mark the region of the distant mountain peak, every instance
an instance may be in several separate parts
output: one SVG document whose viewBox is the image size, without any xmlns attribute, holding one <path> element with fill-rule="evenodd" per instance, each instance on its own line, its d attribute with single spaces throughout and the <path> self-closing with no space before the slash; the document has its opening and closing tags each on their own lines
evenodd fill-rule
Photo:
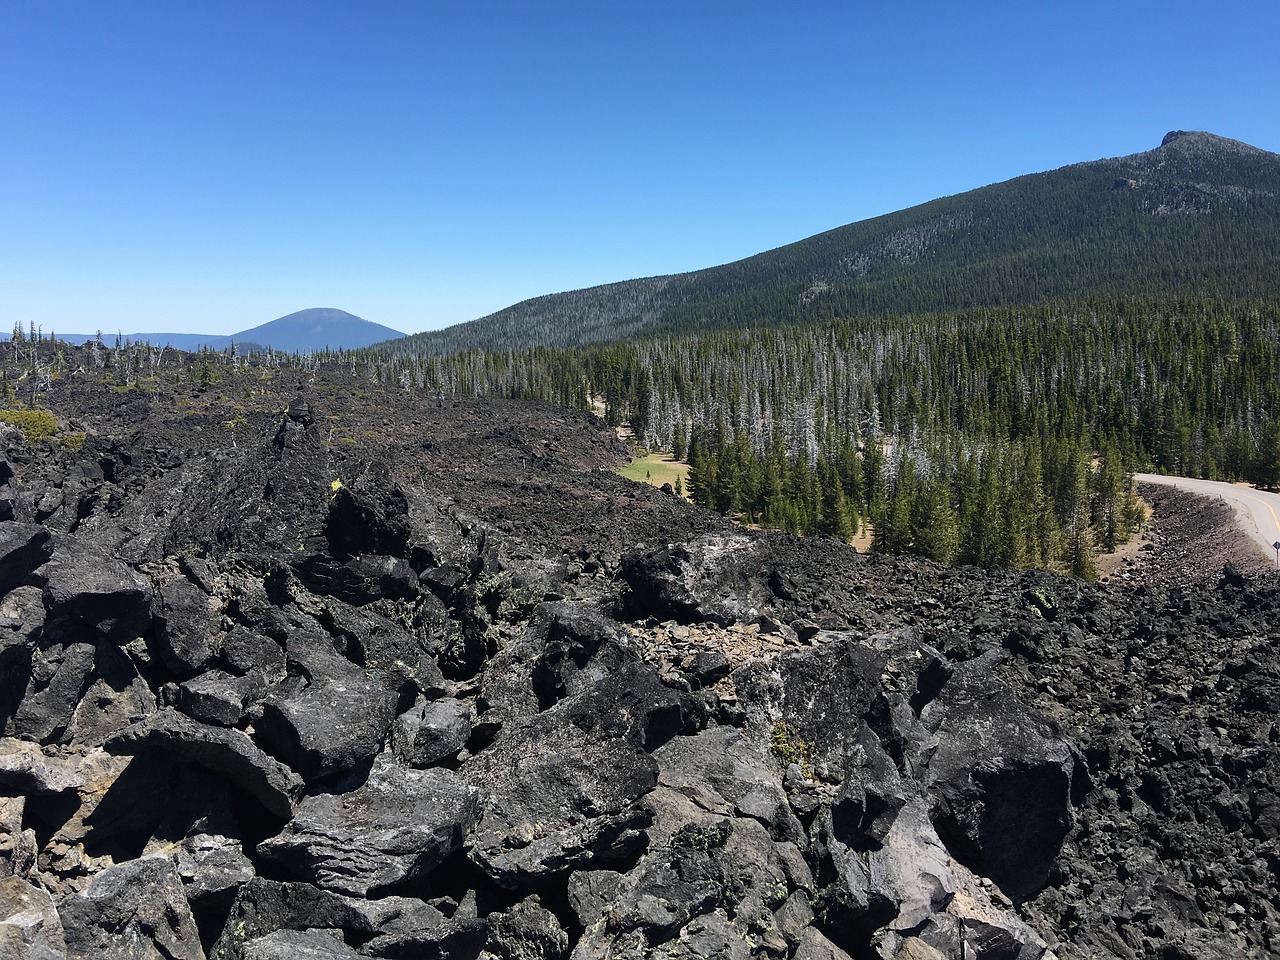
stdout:
<svg viewBox="0 0 1280 960">
<path fill-rule="evenodd" d="M 254 342 L 293 352 L 301 352 L 333 348 L 352 349 L 402 337 L 404 333 L 333 307 L 315 307 L 298 311 L 242 332 L 238 335 Z"/>
</svg>

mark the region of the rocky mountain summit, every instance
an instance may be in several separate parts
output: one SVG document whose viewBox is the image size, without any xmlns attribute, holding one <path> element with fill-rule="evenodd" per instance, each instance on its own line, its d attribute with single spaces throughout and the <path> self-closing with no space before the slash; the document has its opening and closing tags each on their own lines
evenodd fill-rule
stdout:
<svg viewBox="0 0 1280 960">
<path fill-rule="evenodd" d="M 1110 584 L 1085 584 L 1035 572 L 993 573 L 857 554 L 839 542 L 742 530 L 669 494 L 612 475 L 628 451 L 591 415 L 525 403 L 425 398 L 325 371 L 245 366 L 223 377 L 112 386 L 83 364 L 42 395 L 64 437 L 34 441 L 4 427 L 0 516 L 0 953 L 25 958 L 498 958 L 713 957 L 843 958 L 1260 957 L 1280 951 L 1280 591 L 1269 573 L 1165 568 L 1148 554 Z M 1171 516 L 1196 516 L 1194 504 L 1166 494 Z"/>
</svg>

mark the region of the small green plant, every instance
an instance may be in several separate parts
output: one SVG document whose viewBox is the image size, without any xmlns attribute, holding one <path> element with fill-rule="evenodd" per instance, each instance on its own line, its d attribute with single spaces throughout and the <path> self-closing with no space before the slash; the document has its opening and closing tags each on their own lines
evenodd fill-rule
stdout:
<svg viewBox="0 0 1280 960">
<path fill-rule="evenodd" d="M 55 435 L 59 430 L 56 418 L 50 411 L 41 409 L 23 410 L 9 409 L 0 411 L 0 422 L 8 423 L 19 428 L 28 442 L 34 444 Z"/>
<path fill-rule="evenodd" d="M 815 743 L 795 737 L 784 721 L 779 721 L 773 728 L 770 740 L 771 750 L 784 767 L 794 763 L 799 765 L 804 776 L 810 780 L 813 776 L 812 771 L 816 750 Z"/>
<path fill-rule="evenodd" d="M 84 432 L 59 435 L 58 440 L 69 449 L 77 451 L 83 447 L 86 437 Z"/>
</svg>

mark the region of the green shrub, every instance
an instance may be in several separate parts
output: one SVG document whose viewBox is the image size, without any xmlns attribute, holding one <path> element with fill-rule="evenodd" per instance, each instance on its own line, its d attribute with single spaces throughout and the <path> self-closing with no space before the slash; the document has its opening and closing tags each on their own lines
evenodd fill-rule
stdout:
<svg viewBox="0 0 1280 960">
<path fill-rule="evenodd" d="M 795 737 L 784 722 L 780 721 L 773 728 L 770 740 L 772 752 L 785 768 L 794 762 L 799 765 L 803 774 L 807 778 L 812 779 L 812 768 L 815 758 L 816 748 L 814 743 Z"/>
<path fill-rule="evenodd" d="M 19 428 L 29 443 L 37 443 L 55 435 L 59 430 L 56 418 L 50 411 L 41 409 L 25 410 L 0 410 L 0 422 L 8 423 Z"/>
</svg>

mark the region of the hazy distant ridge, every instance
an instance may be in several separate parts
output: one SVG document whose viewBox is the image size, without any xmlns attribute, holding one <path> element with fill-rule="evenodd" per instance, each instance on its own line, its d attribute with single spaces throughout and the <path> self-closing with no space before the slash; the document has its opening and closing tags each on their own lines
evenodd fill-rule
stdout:
<svg viewBox="0 0 1280 960">
<path fill-rule="evenodd" d="M 355 349 L 402 337 L 402 332 L 334 308 L 308 308 L 230 335 L 216 335 L 193 333 L 138 333 L 122 334 L 102 332 L 103 342 L 113 347 L 117 336 L 132 342 L 142 342 L 194 352 L 204 347 L 215 350 L 222 350 L 234 344 L 238 350 L 251 351 L 270 349 L 293 353 L 304 353 L 324 350 Z M 64 334 L 54 331 L 61 340 L 78 343 L 92 339 L 98 334 Z"/>
</svg>

